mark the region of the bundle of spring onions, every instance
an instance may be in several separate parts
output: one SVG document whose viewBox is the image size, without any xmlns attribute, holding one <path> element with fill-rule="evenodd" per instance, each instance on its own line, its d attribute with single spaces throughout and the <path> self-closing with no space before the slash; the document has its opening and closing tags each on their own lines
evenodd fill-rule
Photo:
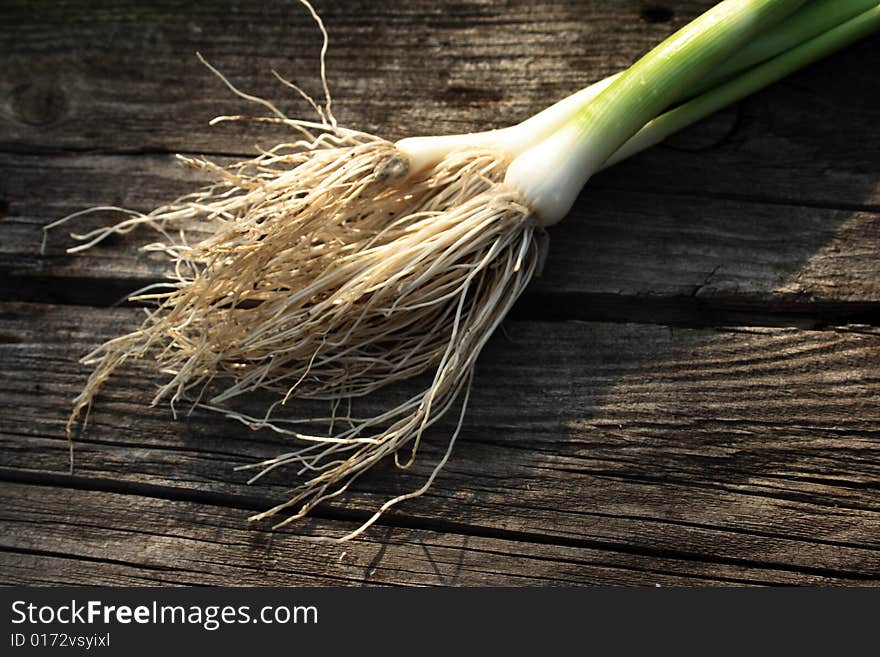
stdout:
<svg viewBox="0 0 880 657">
<path fill-rule="evenodd" d="M 216 183 L 145 214 L 132 212 L 120 223 L 78 237 L 83 251 L 109 235 L 147 225 L 165 237 L 148 248 L 165 252 L 173 264 L 173 280 L 131 298 L 153 305 L 141 327 L 105 343 L 82 360 L 95 368 L 74 406 L 67 433 L 88 410 L 99 388 L 128 359 L 147 359 L 166 377 L 152 402 L 186 403 L 223 413 L 255 429 L 267 428 L 290 437 L 296 445 L 290 452 L 254 465 L 259 476 L 280 466 L 293 466 L 302 478 L 292 498 L 251 519 L 289 512 L 280 525 L 303 516 L 318 503 L 340 495 L 374 464 L 390 456 L 403 469 L 413 462 L 425 431 L 456 404 L 462 412 L 445 453 L 422 488 L 384 503 L 366 523 L 337 541 L 358 535 L 392 505 L 425 492 L 449 457 L 461 427 L 477 356 L 538 268 L 544 229 L 563 219 L 592 174 L 658 142 L 670 134 L 879 29 L 880 5 L 874 0 L 725 0 L 662 42 L 625 71 L 590 86 L 514 127 L 464 135 L 407 138 L 395 143 L 337 125 L 322 69 L 326 102 L 312 103 L 319 121 L 290 120 L 269 103 L 230 89 L 267 107 L 298 136 L 250 160 L 223 167 L 200 158 L 181 158 L 187 164 L 214 174 Z M 400 403 L 365 417 L 355 417 L 350 404 L 396 381 L 414 378 L 425 385 Z M 331 408 L 325 417 L 298 417 L 291 409 L 297 399 L 327 400 Z M 237 411 L 236 402 L 259 391 L 266 404 L 259 413 Z M 192 245 L 180 227 L 197 219 L 211 235 Z M 325 35 L 319 16 L 303 1 Z"/>
</svg>

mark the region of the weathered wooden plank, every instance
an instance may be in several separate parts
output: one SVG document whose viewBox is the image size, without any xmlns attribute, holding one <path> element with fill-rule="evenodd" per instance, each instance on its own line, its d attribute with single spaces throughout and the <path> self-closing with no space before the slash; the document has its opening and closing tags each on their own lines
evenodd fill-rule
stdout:
<svg viewBox="0 0 880 657">
<path fill-rule="evenodd" d="M 707 199 L 596 189 L 585 195 L 573 215 L 551 233 L 550 257 L 543 277 L 535 280 L 528 294 L 534 299 L 557 299 L 558 314 L 571 317 L 588 317 L 610 301 L 650 300 L 655 303 L 678 303 L 693 314 L 705 306 L 814 312 L 831 311 L 854 313 L 874 310 L 880 297 L 880 213 L 778 205 L 744 200 Z M 5 298 L 104 304 L 115 302 L 126 293 L 162 277 L 169 264 L 161 255 L 138 253 L 138 246 L 157 238 L 148 228 L 116 239 L 80 255 L 66 256 L 63 249 L 73 244 L 66 227 L 49 234 L 47 257 L 39 257 L 43 226 L 54 219 L 87 207 L 105 204 L 148 210 L 161 200 L 170 200 L 202 183 L 204 178 L 175 164 L 172 156 L 65 155 L 40 157 L 0 154 L 0 168 L 8 173 L 0 181 L 0 195 L 12 200 L 0 245 L 0 266 L 8 278 L 2 287 Z M 111 212 L 74 221 L 76 231 L 115 221 Z"/>
<path fill-rule="evenodd" d="M 4 584 L 164 585 L 168 584 L 334 586 L 379 585 L 499 586 L 643 585 L 650 586 L 761 584 L 771 582 L 834 584 L 836 579 L 729 564 L 713 564 L 592 549 L 532 543 L 427 530 L 383 527 L 372 535 L 341 544 L 311 543 L 283 529 L 276 532 L 244 526 L 235 510 L 142 496 L 5 483 L 0 492 L 0 517 L 5 528 L 15 527 L 15 531 L 0 531 L 0 580 Z M 321 531 L 339 524 L 318 520 L 309 522 L 313 531 Z"/>
<path fill-rule="evenodd" d="M 202 6 L 186 3 L 146 7 L 133 1 L 115 4 L 10 2 L 0 9 L 0 41 L 8 45 L 0 75 L 0 98 L 7 99 L 0 117 L 0 149 L 29 152 L 64 149 L 249 153 L 255 140 L 270 146 L 284 134 L 247 125 L 209 128 L 206 122 L 215 115 L 263 110 L 233 97 L 192 55 L 200 50 L 232 80 L 254 93 L 278 101 L 288 111 L 303 113 L 303 104 L 269 75 L 272 67 L 319 95 L 316 57 L 321 38 L 306 12 L 281 0 L 258 4 L 228 2 Z M 645 3 L 575 0 L 458 3 L 422 0 L 401 5 L 349 1 L 317 3 L 332 36 L 328 64 L 337 113 L 344 123 L 395 139 L 406 135 L 476 130 L 514 123 L 586 84 L 621 69 L 672 30 L 714 3 L 710 0 L 667 2 L 673 18 L 668 23 L 644 20 Z M 871 100 L 880 94 L 878 38 L 873 38 L 775 86 L 632 164 L 594 180 L 595 187 L 773 199 L 784 203 L 877 208 L 880 202 L 876 173 L 880 165 L 876 128 L 880 110 Z"/>
<path fill-rule="evenodd" d="M 9 94 L 10 111 L 3 117 L 4 144 L 15 147 L 214 149 L 241 152 L 241 137 L 254 138 L 251 130 L 231 128 L 218 134 L 205 124 L 217 111 L 216 98 L 232 100 L 219 82 L 195 60 L 197 50 L 250 92 L 282 102 L 286 108 L 303 111 L 309 108 L 272 78 L 271 68 L 299 81 L 316 96 L 321 93 L 317 62 L 321 36 L 305 9 L 282 1 L 254 4 L 231 1 L 206 6 L 188 2 L 146 7 L 140 2 L 119 2 L 110 7 L 88 3 L 3 3 L 0 36 L 9 46 L 0 89 Z M 660 24 L 640 20 L 641 3 L 564 2 L 429 2 L 422 0 L 401 6 L 367 2 L 315 2 L 330 32 L 332 45 L 327 62 L 339 117 L 364 130 L 380 130 L 393 139 L 409 134 L 459 130 L 474 124 L 516 121 L 546 104 L 626 65 L 669 32 L 712 4 L 711 0 L 676 2 L 674 21 Z M 222 113 L 253 110 L 255 106 L 233 100 Z"/>
<path fill-rule="evenodd" d="M 659 557 L 778 570 L 798 575 L 873 581 L 880 577 L 880 446 L 878 433 L 880 336 L 875 329 L 804 330 L 694 330 L 616 324 L 508 322 L 509 339 L 495 338 L 482 358 L 465 428 L 453 458 L 428 494 L 388 516 L 397 525 L 447 527 L 454 533 L 494 536 L 506 532 L 526 540 Z M 199 411 L 187 420 L 171 422 L 167 410 L 144 408 L 155 379 L 136 369 L 119 376 L 95 405 L 86 434 L 77 441 L 77 475 L 93 479 L 205 492 L 259 507 L 284 498 L 292 474 L 283 472 L 250 489 L 231 468 L 288 450 L 279 436 L 248 432 L 236 423 Z M 95 310 L 9 304 L 3 306 L 2 396 L 15 411 L 0 417 L 2 465 L 18 472 L 66 471 L 68 451 L 62 428 L 68 404 L 86 376 L 72 359 L 101 338 L 115 334 L 135 318 L 133 309 Z M 442 422 L 426 443 L 417 466 L 409 473 L 381 465 L 343 501 L 341 509 L 367 512 L 391 495 L 417 488 L 445 446 L 452 420 Z"/>
</svg>

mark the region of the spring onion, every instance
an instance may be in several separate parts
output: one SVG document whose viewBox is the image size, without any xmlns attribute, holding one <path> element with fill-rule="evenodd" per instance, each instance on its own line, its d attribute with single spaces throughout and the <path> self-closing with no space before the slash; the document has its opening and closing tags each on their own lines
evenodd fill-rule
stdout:
<svg viewBox="0 0 880 657">
<path fill-rule="evenodd" d="M 413 137 L 394 143 L 337 125 L 323 73 L 324 25 L 306 0 L 302 0 L 323 32 L 322 77 L 326 102 L 322 106 L 308 98 L 319 117 L 318 122 L 290 119 L 269 102 L 241 92 L 215 71 L 235 93 L 262 104 L 274 114 L 260 120 L 282 123 L 300 136 L 257 157 L 222 167 L 204 158 L 181 158 L 186 165 L 209 172 L 217 178 L 214 184 L 147 213 L 134 212 L 118 224 L 77 236 L 84 250 L 113 234 L 145 225 L 157 229 L 164 239 L 146 248 L 165 253 L 174 265 L 171 283 L 152 287 L 131 297 L 155 305 L 140 328 L 105 343 L 82 360 L 95 367 L 72 412 L 67 434 L 113 372 L 131 358 L 150 358 L 167 378 L 152 401 L 185 402 L 241 421 L 253 429 L 268 429 L 300 440 L 304 447 L 246 467 L 258 470 L 252 482 L 277 467 L 292 466 L 304 477 L 292 498 L 251 519 L 257 520 L 293 509 L 279 525 L 306 515 L 315 505 L 342 494 L 374 464 L 391 456 L 402 469 L 412 465 L 425 431 L 461 400 L 459 420 L 446 450 L 421 489 L 386 501 L 365 524 L 339 540 L 355 537 L 397 502 L 424 494 L 450 455 L 461 428 L 477 355 L 538 269 L 544 230 L 566 216 L 580 189 L 597 172 L 709 114 L 880 28 L 880 5 L 862 0 L 725 0 L 665 40 L 628 69 L 574 94 L 517 126 L 465 135 Z M 360 416 L 352 407 L 392 383 L 415 378 L 420 389 L 395 405 Z M 286 408 L 300 399 L 326 400 L 331 406 L 324 417 L 302 417 Z M 260 390 L 273 398 L 258 414 L 236 403 Z M 198 243 L 190 244 L 182 227 L 195 219 L 212 234 Z"/>
</svg>

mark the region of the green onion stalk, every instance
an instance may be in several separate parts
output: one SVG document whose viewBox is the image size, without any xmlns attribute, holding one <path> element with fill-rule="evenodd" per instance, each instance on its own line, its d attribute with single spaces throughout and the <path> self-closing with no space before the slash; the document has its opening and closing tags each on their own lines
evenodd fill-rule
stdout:
<svg viewBox="0 0 880 657">
<path fill-rule="evenodd" d="M 291 497 L 250 520 L 285 514 L 279 525 L 301 518 L 318 504 L 339 497 L 372 466 L 388 458 L 408 469 L 435 422 L 457 406 L 459 418 L 443 453 L 419 489 L 386 501 L 362 526 L 335 541 L 359 535 L 393 505 L 425 493 L 449 458 L 463 423 L 477 356 L 538 269 L 546 227 L 563 220 L 589 177 L 759 89 L 880 29 L 880 3 L 861 0 L 725 0 L 673 34 L 626 70 L 595 83 L 513 127 L 461 135 L 406 138 L 395 143 L 339 125 L 333 115 L 323 66 L 328 34 L 313 7 L 303 0 L 325 37 L 321 63 L 326 102 L 319 104 L 290 82 L 277 77 L 308 99 L 319 120 L 290 119 L 268 101 L 243 93 L 211 67 L 233 92 L 265 106 L 272 114 L 259 120 L 286 124 L 297 137 L 241 162 L 223 166 L 204 158 L 180 157 L 184 164 L 212 174 L 214 183 L 145 214 L 129 210 L 119 223 L 76 236 L 82 243 L 69 251 L 89 249 L 108 236 L 147 225 L 163 237 L 146 248 L 169 256 L 171 280 L 139 291 L 130 298 L 152 306 L 141 326 L 100 346 L 81 360 L 93 368 L 68 421 L 68 437 L 84 425 L 98 390 L 130 359 L 147 360 L 164 379 L 152 401 L 202 408 L 293 439 L 295 449 L 243 468 L 256 470 L 251 482 L 280 467 L 292 468 L 300 478 Z M 226 115 L 214 121 L 249 120 Z M 314 412 L 316 399 L 326 411 Z"/>
</svg>

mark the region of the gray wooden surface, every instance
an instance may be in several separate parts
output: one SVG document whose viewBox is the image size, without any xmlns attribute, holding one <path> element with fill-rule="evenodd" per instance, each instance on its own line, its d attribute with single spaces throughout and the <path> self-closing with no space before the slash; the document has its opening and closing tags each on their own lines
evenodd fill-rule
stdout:
<svg viewBox="0 0 880 657">
<path fill-rule="evenodd" d="M 481 357 L 468 417 L 453 457 L 428 494 L 398 507 L 361 538 L 343 545 L 313 544 L 298 534 L 348 532 L 386 498 L 419 487 L 443 449 L 454 419 L 441 421 L 411 472 L 380 464 L 348 497 L 277 533 L 245 522 L 247 516 L 286 498 L 290 472 L 251 486 L 232 468 L 285 450 L 284 440 L 202 412 L 174 421 L 167 409 L 146 406 L 158 378 L 141 366 L 125 371 L 102 394 L 76 447 L 76 470 L 70 475 L 63 427 L 70 403 L 89 373 L 76 359 L 97 344 L 135 324 L 140 310 L 116 303 L 128 292 L 161 276 L 162 262 L 136 250 L 149 234 L 132 234 L 78 256 L 67 256 L 65 231 L 52 234 L 45 256 L 39 253 L 42 224 L 84 207 L 109 203 L 146 210 L 200 183 L 174 163 L 174 152 L 237 156 L 284 138 L 283 132 L 246 125 L 207 126 L 214 115 L 252 111 L 195 60 L 197 49 L 241 88 L 276 100 L 292 114 L 307 112 L 269 74 L 272 67 L 317 94 L 318 32 L 296 3 L 12 2 L 0 4 L 0 546 L 0 582 L 7 584 L 566 585 L 879 584 L 880 580 L 880 126 L 880 41 L 875 37 L 808 69 L 593 179 L 570 216 L 552 232 L 549 264 Z M 636 2 L 435 2 L 315 2 L 331 34 L 329 77 L 340 122 L 389 137 L 501 127 L 623 66 L 712 2 Z M 83 218 L 78 229 L 110 221 L 106 216 Z"/>
</svg>

